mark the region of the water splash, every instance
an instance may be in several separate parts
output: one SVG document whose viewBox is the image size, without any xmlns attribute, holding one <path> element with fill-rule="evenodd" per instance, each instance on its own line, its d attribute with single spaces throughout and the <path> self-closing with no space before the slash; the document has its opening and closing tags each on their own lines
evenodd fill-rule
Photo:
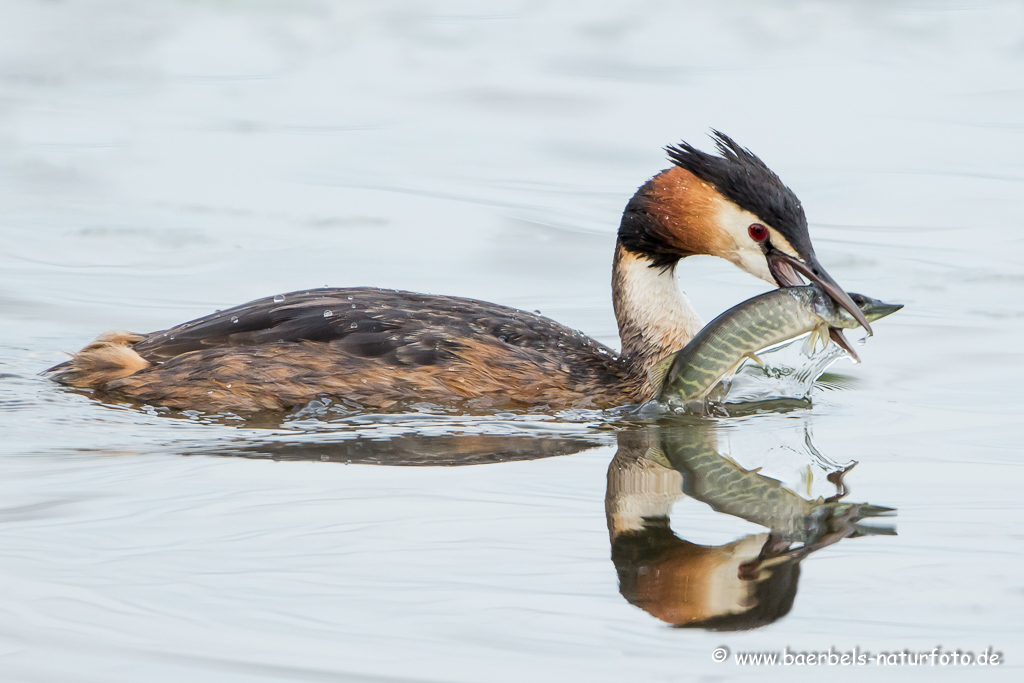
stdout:
<svg viewBox="0 0 1024 683">
<path fill-rule="evenodd" d="M 803 342 L 805 335 L 758 354 L 765 365 L 760 366 L 751 361 L 745 361 L 731 378 L 722 380 L 709 394 L 708 403 L 722 405 L 783 400 L 807 400 L 817 379 L 838 359 L 847 355 L 845 351 L 833 343 L 811 349 Z"/>
</svg>

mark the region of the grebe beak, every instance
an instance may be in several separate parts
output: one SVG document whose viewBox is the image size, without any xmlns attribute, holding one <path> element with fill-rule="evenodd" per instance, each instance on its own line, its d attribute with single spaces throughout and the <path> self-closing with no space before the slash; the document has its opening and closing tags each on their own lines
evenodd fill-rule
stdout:
<svg viewBox="0 0 1024 683">
<path fill-rule="evenodd" d="M 773 247 L 767 252 L 766 257 L 771 272 L 777 283 L 782 287 L 803 285 L 800 274 L 816 284 L 838 304 L 847 310 L 866 331 L 869 337 L 873 335 L 871 327 L 863 312 L 852 299 L 819 264 L 813 255 L 805 262 Z M 848 352 L 852 352 L 848 344 L 841 344 Z"/>
</svg>

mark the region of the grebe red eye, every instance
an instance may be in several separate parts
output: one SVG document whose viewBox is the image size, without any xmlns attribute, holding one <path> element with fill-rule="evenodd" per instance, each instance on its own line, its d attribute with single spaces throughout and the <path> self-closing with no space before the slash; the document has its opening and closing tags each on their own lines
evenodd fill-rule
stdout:
<svg viewBox="0 0 1024 683">
<path fill-rule="evenodd" d="M 752 239 L 758 242 L 764 241 L 768 236 L 768 230 L 765 226 L 755 222 L 748 227 L 748 233 Z"/>
</svg>

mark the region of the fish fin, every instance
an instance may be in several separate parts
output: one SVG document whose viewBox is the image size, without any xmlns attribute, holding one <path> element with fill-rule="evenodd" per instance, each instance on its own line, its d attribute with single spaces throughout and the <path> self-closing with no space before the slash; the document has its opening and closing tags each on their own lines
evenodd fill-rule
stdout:
<svg viewBox="0 0 1024 683">
<path fill-rule="evenodd" d="M 671 463 L 666 455 L 660 446 L 652 446 L 646 451 L 645 458 L 665 467 L 671 469 L 672 467 Z"/>
<path fill-rule="evenodd" d="M 810 498 L 814 477 L 814 473 L 812 467 L 808 464 L 801 473 L 801 483 L 805 497 Z"/>
<path fill-rule="evenodd" d="M 827 325 L 822 324 L 813 329 L 808 336 L 805 343 L 804 349 L 807 355 L 815 355 L 819 340 L 821 340 L 823 349 L 828 345 L 828 330 Z"/>
<path fill-rule="evenodd" d="M 676 353 L 673 353 L 655 363 L 648 371 L 648 380 L 653 389 L 656 396 L 660 394 L 666 378 L 676 357 Z"/>
<path fill-rule="evenodd" d="M 813 356 L 817 341 L 817 329 L 813 329 L 806 338 L 803 345 L 803 353 L 808 356 Z"/>
<path fill-rule="evenodd" d="M 733 378 L 735 374 L 739 369 L 743 362 L 744 356 L 741 360 L 737 362 L 726 372 L 720 377 L 717 383 L 727 382 Z M 710 387 L 708 391 L 711 391 Z"/>
<path fill-rule="evenodd" d="M 750 359 L 764 369 L 765 365 L 761 358 L 756 354 L 751 352 L 746 354 L 745 353 L 745 357 Z"/>
</svg>

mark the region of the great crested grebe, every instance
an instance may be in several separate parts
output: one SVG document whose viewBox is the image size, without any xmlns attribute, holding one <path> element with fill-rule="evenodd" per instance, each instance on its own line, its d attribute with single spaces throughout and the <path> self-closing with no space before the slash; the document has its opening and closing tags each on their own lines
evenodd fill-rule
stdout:
<svg viewBox="0 0 1024 683">
<path fill-rule="evenodd" d="M 613 303 L 622 345 L 621 354 L 547 317 L 476 300 L 361 287 L 316 289 L 261 299 L 164 330 L 143 335 L 124 332 L 106 333 L 51 371 L 62 384 L 90 389 L 113 399 L 184 409 L 249 412 L 286 409 L 325 395 L 379 410 L 414 401 L 475 407 L 605 408 L 646 401 L 654 396 L 646 374 L 653 363 L 684 346 L 702 327 L 702 321 L 676 283 L 675 267 L 683 257 L 700 254 L 717 256 L 776 286 L 802 284 L 797 272 L 820 285 L 870 331 L 861 311 L 818 263 L 808 234 L 806 217 L 799 199 L 759 158 L 723 134 L 713 130 L 718 156 L 684 143 L 666 148 L 673 165 L 641 186 L 624 210 L 615 249 L 612 280 Z"/>
</svg>

